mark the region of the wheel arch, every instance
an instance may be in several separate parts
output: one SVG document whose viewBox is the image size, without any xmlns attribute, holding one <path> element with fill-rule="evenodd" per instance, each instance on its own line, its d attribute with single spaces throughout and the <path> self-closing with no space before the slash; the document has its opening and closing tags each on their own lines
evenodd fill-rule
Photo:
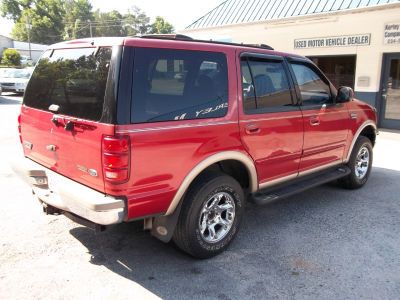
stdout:
<svg viewBox="0 0 400 300">
<path fill-rule="evenodd" d="M 352 141 L 351 145 L 347 154 L 345 161 L 347 163 L 349 160 L 355 144 L 359 136 L 364 136 L 370 139 L 372 144 L 375 145 L 377 127 L 375 123 L 372 121 L 368 120 L 363 123 L 358 129 L 354 135 Z"/>
<path fill-rule="evenodd" d="M 253 160 L 247 155 L 242 152 L 236 151 L 225 151 L 210 156 L 203 160 L 194 167 L 186 176 L 180 186 L 169 206 L 167 211 L 165 215 L 171 215 L 182 200 L 185 193 L 190 186 L 197 177 L 211 166 L 226 161 L 235 161 L 239 163 L 244 166 L 247 172 L 248 178 L 248 188 L 250 192 L 255 192 L 258 188 L 258 179 L 256 169 Z"/>
</svg>

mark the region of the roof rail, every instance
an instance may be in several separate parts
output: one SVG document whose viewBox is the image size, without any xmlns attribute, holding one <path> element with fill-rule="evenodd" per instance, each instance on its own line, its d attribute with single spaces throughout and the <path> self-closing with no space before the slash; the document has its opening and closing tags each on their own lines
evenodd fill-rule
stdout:
<svg viewBox="0 0 400 300">
<path fill-rule="evenodd" d="M 189 36 L 188 36 L 181 34 L 145 34 L 147 35 L 143 35 L 139 36 L 142 38 L 157 39 L 180 40 L 192 40 L 194 39 Z"/>
<path fill-rule="evenodd" d="M 251 47 L 260 48 L 271 50 L 273 50 L 275 49 L 270 46 L 266 44 L 262 44 L 264 43 L 260 44 L 243 44 L 243 46 Z"/>
<path fill-rule="evenodd" d="M 193 39 L 192 41 L 207 43 L 217 44 L 226 45 L 237 46 L 241 47 L 258 48 L 270 50 L 274 50 L 274 48 L 266 44 L 253 44 L 237 43 L 220 41 L 206 40 L 197 40 Z"/>
<path fill-rule="evenodd" d="M 139 38 L 156 39 L 175 40 L 199 42 L 203 43 L 207 43 L 225 45 L 238 46 L 243 47 L 258 48 L 270 50 L 274 50 L 274 48 L 266 44 L 251 44 L 239 43 L 227 42 L 210 40 L 206 40 L 194 39 L 191 37 L 186 35 L 180 34 L 150 34 L 146 35 L 143 35 Z"/>
</svg>

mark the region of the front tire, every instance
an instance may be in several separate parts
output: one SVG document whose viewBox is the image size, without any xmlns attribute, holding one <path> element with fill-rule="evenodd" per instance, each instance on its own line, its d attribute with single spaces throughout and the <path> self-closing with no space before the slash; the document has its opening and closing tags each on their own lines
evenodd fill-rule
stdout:
<svg viewBox="0 0 400 300">
<path fill-rule="evenodd" d="M 363 186 L 367 181 L 369 177 L 371 171 L 373 158 L 373 149 L 371 141 L 367 138 L 363 136 L 359 136 L 355 144 L 347 166 L 351 169 L 351 173 L 340 181 L 345 188 L 352 189 L 357 189 Z"/>
<path fill-rule="evenodd" d="M 212 257 L 224 251 L 237 234 L 244 211 L 244 195 L 243 190 L 239 183 L 233 178 L 222 173 L 208 173 L 200 176 L 192 186 L 185 197 L 179 219 L 173 236 L 173 240 L 178 247 L 189 254 L 197 258 L 207 258 Z"/>
</svg>

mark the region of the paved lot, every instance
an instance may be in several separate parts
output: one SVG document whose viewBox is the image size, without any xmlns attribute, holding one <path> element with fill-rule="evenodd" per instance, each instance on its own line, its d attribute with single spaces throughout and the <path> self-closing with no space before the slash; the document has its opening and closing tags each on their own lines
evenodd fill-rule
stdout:
<svg viewBox="0 0 400 300">
<path fill-rule="evenodd" d="M 43 215 L 38 204 L 32 201 L 29 189 L 13 175 L 9 167 L 9 160 L 21 154 L 16 128 L 20 98 L 7 96 L 0 99 L 0 298 L 5 299 L 108 299 L 113 298 L 128 299 L 161 298 L 172 299 L 394 299 L 400 296 L 400 181 L 400 133 L 381 132 L 375 152 L 374 168 L 369 182 L 364 188 L 356 191 L 346 191 L 332 185 L 326 185 L 264 207 L 248 206 L 245 220 L 237 238 L 227 252 L 213 259 L 202 261 L 192 259 L 170 245 L 166 245 L 152 238 L 134 223 L 119 225 L 99 235 L 64 218 Z"/>
</svg>

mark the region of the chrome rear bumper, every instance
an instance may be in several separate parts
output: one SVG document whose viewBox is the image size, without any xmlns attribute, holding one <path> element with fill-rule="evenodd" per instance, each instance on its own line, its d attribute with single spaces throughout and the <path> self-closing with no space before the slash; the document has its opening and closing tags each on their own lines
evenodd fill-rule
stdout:
<svg viewBox="0 0 400 300">
<path fill-rule="evenodd" d="M 12 167 L 15 173 L 19 175 L 24 181 L 30 185 L 36 198 L 41 202 L 59 209 L 65 211 L 72 213 L 100 225 L 108 225 L 120 223 L 124 220 L 126 213 L 126 208 L 125 201 L 99 192 L 48 169 L 27 158 L 25 158 L 12 162 Z"/>
</svg>

